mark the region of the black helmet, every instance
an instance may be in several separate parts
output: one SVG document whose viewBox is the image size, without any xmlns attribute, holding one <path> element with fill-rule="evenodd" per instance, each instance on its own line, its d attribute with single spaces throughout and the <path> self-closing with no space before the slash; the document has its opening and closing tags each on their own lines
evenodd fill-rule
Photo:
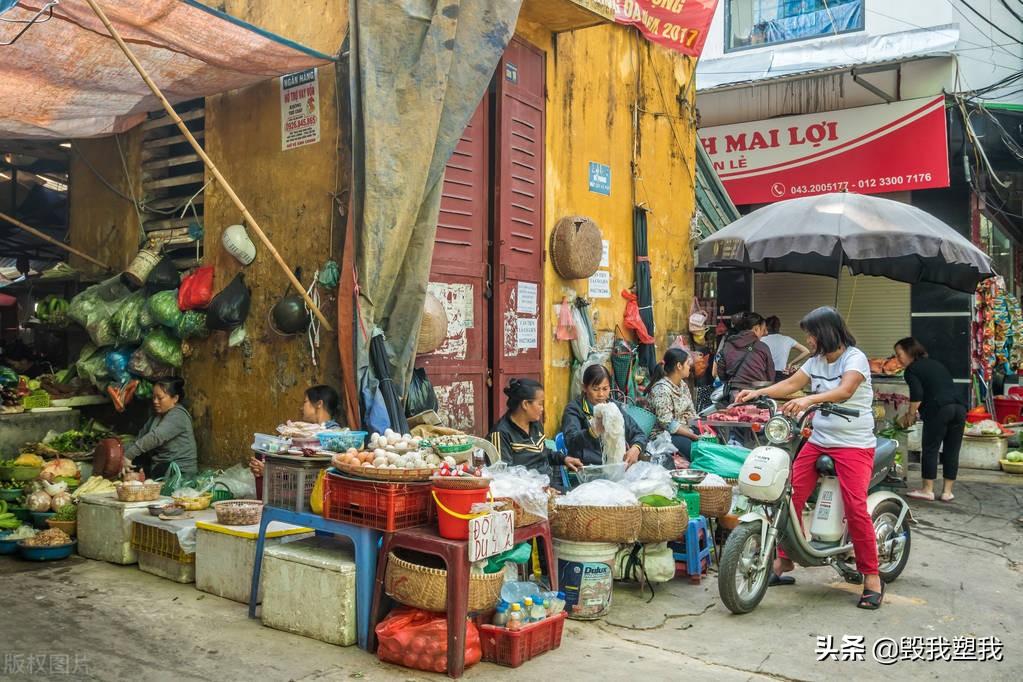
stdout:
<svg viewBox="0 0 1023 682">
<path fill-rule="evenodd" d="M 284 297 L 274 305 L 270 313 L 270 324 L 272 329 L 279 334 L 284 335 L 298 334 L 305 331 L 309 326 L 311 319 L 302 297 L 296 294 L 292 294 Z"/>
</svg>

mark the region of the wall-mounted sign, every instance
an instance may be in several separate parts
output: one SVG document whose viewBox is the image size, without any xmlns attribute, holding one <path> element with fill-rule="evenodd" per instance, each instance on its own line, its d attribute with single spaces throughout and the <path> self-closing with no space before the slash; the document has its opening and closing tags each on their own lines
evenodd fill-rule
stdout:
<svg viewBox="0 0 1023 682">
<path fill-rule="evenodd" d="M 588 279 L 588 296 L 593 299 L 604 298 L 611 298 L 610 279 L 610 272 L 607 270 L 599 270 Z"/>
<path fill-rule="evenodd" d="M 320 142 L 320 129 L 318 99 L 318 80 L 316 68 L 283 76 L 280 80 L 281 104 L 281 127 L 282 151 Z"/>
<path fill-rule="evenodd" d="M 689 56 L 699 57 L 702 52 L 718 0 L 573 0 L 579 4 L 618 23 L 635 26 L 647 40 Z"/>
<path fill-rule="evenodd" d="M 796 197 L 846 191 L 868 194 L 950 186 L 944 96 L 879 105 L 700 129 L 701 141 L 734 204 L 768 203 Z"/>
<path fill-rule="evenodd" d="M 602 240 L 602 253 L 600 262 L 599 267 L 609 267 L 609 240 Z"/>
<path fill-rule="evenodd" d="M 611 170 L 608 165 L 590 161 L 589 164 L 589 172 L 588 181 L 589 191 L 606 196 L 610 195 L 611 187 Z"/>
</svg>

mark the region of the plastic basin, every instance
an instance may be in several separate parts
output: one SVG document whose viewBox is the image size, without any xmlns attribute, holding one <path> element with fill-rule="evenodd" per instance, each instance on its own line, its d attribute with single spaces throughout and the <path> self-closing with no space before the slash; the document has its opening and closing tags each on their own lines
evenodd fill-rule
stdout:
<svg viewBox="0 0 1023 682">
<path fill-rule="evenodd" d="M 42 471 L 42 467 L 22 466 L 13 466 L 11 469 L 11 480 L 18 481 L 29 481 L 37 478 Z"/>
<path fill-rule="evenodd" d="M 351 448 L 362 449 L 365 443 L 368 433 L 363 431 L 334 432 L 328 431 L 317 434 L 317 438 L 320 444 L 323 449 L 335 452 L 343 452 Z"/>
<path fill-rule="evenodd" d="M 44 530 L 48 528 L 46 521 L 54 516 L 55 512 L 31 512 L 31 514 L 35 527 Z"/>
<path fill-rule="evenodd" d="M 17 553 L 19 540 L 9 540 L 5 538 L 10 534 L 8 533 L 0 534 L 0 555 L 9 555 Z"/>
<path fill-rule="evenodd" d="M 0 489 L 0 500 L 11 502 L 16 500 L 23 495 L 23 491 L 18 488 L 13 489 Z"/>
<path fill-rule="evenodd" d="M 66 559 L 71 556 L 75 549 L 77 542 L 75 541 L 64 545 L 48 547 L 35 547 L 24 545 L 24 541 L 20 541 L 17 546 L 23 559 L 33 561 L 46 561 Z"/>
</svg>

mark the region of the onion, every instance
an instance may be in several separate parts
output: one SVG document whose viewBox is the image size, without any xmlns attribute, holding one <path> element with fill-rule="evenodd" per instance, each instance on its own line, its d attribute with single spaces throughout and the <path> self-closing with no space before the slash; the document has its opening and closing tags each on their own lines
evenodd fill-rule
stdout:
<svg viewBox="0 0 1023 682">
<path fill-rule="evenodd" d="M 50 508 L 52 511 L 56 512 L 62 507 L 73 503 L 70 493 L 62 492 L 52 497 Z"/>
<path fill-rule="evenodd" d="M 33 512 L 45 512 L 50 510 L 51 502 L 51 497 L 45 492 L 40 490 L 32 493 L 26 498 L 26 507 Z"/>
</svg>

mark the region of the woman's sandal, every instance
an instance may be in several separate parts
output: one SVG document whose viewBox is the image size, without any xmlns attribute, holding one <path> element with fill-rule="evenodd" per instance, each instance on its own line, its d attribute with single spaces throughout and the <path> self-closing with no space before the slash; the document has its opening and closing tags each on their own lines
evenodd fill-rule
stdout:
<svg viewBox="0 0 1023 682">
<path fill-rule="evenodd" d="M 948 493 L 950 494 L 942 494 L 940 497 L 940 501 L 947 503 L 952 502 L 955 498 L 954 494 Z"/>
<path fill-rule="evenodd" d="M 886 585 L 882 582 L 880 592 L 869 590 L 864 590 L 857 605 L 858 608 L 869 610 L 878 610 L 881 606 L 883 601 Z"/>
<path fill-rule="evenodd" d="M 922 500 L 927 501 L 935 501 L 935 495 L 932 493 L 928 493 L 922 490 L 913 490 L 906 493 L 906 497 L 914 499 Z"/>
<path fill-rule="evenodd" d="M 789 576 L 779 575 L 772 572 L 768 582 L 768 587 L 781 586 L 788 586 L 796 584 L 796 578 Z"/>
</svg>

